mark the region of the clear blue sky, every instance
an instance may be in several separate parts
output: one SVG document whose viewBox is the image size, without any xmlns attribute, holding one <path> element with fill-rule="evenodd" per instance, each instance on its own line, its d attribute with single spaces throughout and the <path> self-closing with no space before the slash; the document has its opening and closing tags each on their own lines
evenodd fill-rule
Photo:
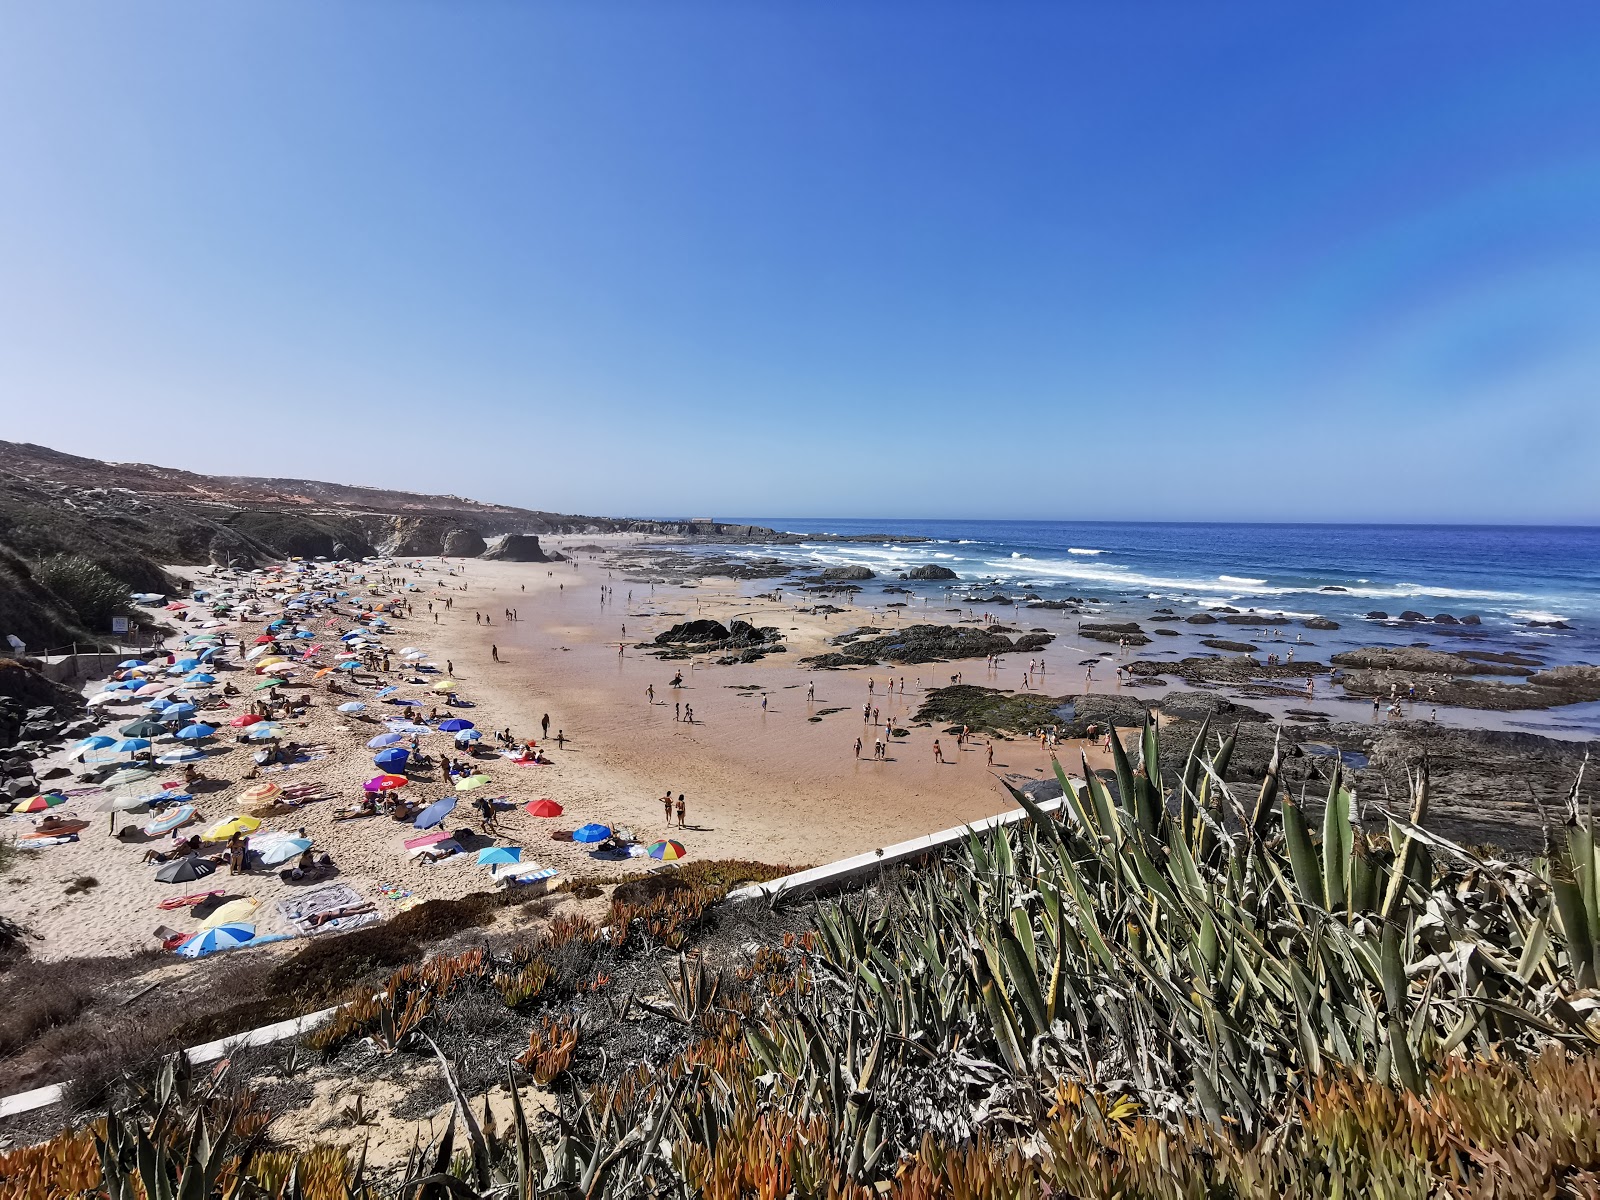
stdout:
<svg viewBox="0 0 1600 1200">
<path fill-rule="evenodd" d="M 94 455 L 230 473 L 299 475 L 451 492 L 545 508 L 609 514 L 1600 521 L 1600 5 L 1179 3 L 537 2 L 0 0 L 0 435 Z"/>
</svg>

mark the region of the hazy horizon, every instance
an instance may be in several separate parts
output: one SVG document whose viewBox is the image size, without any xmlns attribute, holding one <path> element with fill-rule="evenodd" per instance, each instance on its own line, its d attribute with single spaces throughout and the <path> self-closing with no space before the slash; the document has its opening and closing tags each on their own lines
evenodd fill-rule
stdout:
<svg viewBox="0 0 1600 1200">
<path fill-rule="evenodd" d="M 955 519 L 1600 525 L 1600 143 L 1600 9 L 1563 2 L 1515 13 L 1479 2 L 1358 8 L 921 4 L 400 4 L 0 3 L 0 147 L 13 185 L 0 194 L 0 435 L 90 456 L 220 474 L 318 478 L 578 513 L 812 511 L 823 521 L 869 511 L 890 520 Z"/>
</svg>

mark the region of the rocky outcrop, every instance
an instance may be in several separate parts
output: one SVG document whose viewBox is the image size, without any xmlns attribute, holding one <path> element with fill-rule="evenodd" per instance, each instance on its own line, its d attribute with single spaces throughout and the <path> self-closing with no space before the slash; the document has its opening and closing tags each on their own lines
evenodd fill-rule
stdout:
<svg viewBox="0 0 1600 1200">
<path fill-rule="evenodd" d="M 870 580 L 876 577 L 874 572 L 865 566 L 855 565 L 843 565 L 839 566 L 828 567 L 821 572 L 818 578 L 825 581 L 861 581 Z"/>
<path fill-rule="evenodd" d="M 561 554 L 547 554 L 541 546 L 539 536 L 528 534 L 507 534 L 479 555 L 488 560 L 519 562 L 540 562 L 565 561 Z"/>
<path fill-rule="evenodd" d="M 927 564 L 912 568 L 906 575 L 907 579 L 924 580 L 954 580 L 958 578 L 957 573 L 951 569 L 941 565 Z"/>
<path fill-rule="evenodd" d="M 1525 666 L 1495 661 L 1480 661 L 1484 656 L 1467 657 L 1450 653 L 1417 647 L 1371 647 L 1335 653 L 1330 660 L 1336 666 L 1436 675 L 1486 675 L 1528 676 L 1534 673 Z"/>
<path fill-rule="evenodd" d="M 1310 629 L 1328 631 L 1337 630 L 1341 628 L 1340 624 L 1327 618 L 1318 616 L 1305 619 L 1302 623 L 1304 627 Z"/>
<path fill-rule="evenodd" d="M 1510 684 L 1467 677 L 1382 670 L 1360 670 L 1347 673 L 1339 679 L 1348 694 L 1386 699 L 1396 686 L 1403 695 L 1415 683 L 1419 697 L 1430 703 L 1496 711 L 1540 710 L 1600 700 L 1600 666 L 1564 666 L 1527 675 L 1522 683 Z"/>
<path fill-rule="evenodd" d="M 442 554 L 451 557 L 477 557 L 483 554 L 487 548 L 485 541 L 475 529 L 456 529 L 448 532 L 443 539 Z"/>
<path fill-rule="evenodd" d="M 646 650 L 661 658 L 684 659 L 696 654 L 722 653 L 724 657 L 714 660 L 721 664 L 746 663 L 755 661 L 770 653 L 782 653 L 787 649 L 781 644 L 782 636 L 777 627 L 757 627 L 739 619 L 726 626 L 715 620 L 700 619 L 678 624 L 657 635 L 653 642 L 638 643 L 636 648 Z"/>
<path fill-rule="evenodd" d="M 1079 625 L 1077 632 L 1082 638 L 1116 645 L 1123 644 L 1137 646 L 1149 644 L 1152 639 L 1144 633 L 1137 623 L 1128 622 L 1124 623 L 1087 623 Z"/>
<path fill-rule="evenodd" d="M 1237 654 L 1252 654 L 1258 651 L 1259 647 L 1253 644 L 1218 638 L 1202 639 L 1201 644 L 1210 648 Z"/>
<path fill-rule="evenodd" d="M 939 625 L 914 625 L 890 634 L 856 641 L 837 652 L 815 656 L 802 660 L 806 665 L 829 668 L 881 663 L 912 664 L 974 658 L 1044 649 L 1053 639 L 1053 635 L 1030 633 L 1014 639 L 970 627 Z"/>
<path fill-rule="evenodd" d="M 1185 618 L 1186 623 L 1194 625 L 1208 625 L 1218 623 L 1216 618 L 1207 613 L 1196 613 Z"/>
</svg>

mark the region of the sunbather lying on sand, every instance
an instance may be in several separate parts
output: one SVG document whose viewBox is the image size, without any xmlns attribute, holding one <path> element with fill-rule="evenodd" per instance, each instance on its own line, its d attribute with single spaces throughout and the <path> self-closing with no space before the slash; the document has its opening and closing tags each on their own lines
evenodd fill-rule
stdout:
<svg viewBox="0 0 1600 1200">
<path fill-rule="evenodd" d="M 314 928 L 318 928 L 323 925 L 347 916 L 352 916 L 376 911 L 376 905 L 370 902 L 365 902 L 357 905 L 347 906 L 339 909 L 313 914 L 307 919 L 309 924 Z"/>
</svg>

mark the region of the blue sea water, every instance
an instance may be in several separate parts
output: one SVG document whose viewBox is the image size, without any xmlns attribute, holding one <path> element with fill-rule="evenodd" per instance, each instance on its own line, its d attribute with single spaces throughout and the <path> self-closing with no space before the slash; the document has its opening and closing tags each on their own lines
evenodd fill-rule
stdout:
<svg viewBox="0 0 1600 1200">
<path fill-rule="evenodd" d="M 919 563 L 937 563 L 954 569 L 964 582 L 986 582 L 1051 595 L 1136 597 L 1205 609 L 1221 605 L 1357 620 L 1370 612 L 1478 615 L 1486 626 L 1528 632 L 1533 622 L 1562 620 L 1584 634 L 1600 623 L 1600 528 L 1585 527 L 944 521 L 772 518 L 750 519 L 780 530 L 803 533 L 918 535 L 931 543 L 819 544 L 755 550 L 818 565 L 863 564 L 890 576 Z"/>
</svg>

